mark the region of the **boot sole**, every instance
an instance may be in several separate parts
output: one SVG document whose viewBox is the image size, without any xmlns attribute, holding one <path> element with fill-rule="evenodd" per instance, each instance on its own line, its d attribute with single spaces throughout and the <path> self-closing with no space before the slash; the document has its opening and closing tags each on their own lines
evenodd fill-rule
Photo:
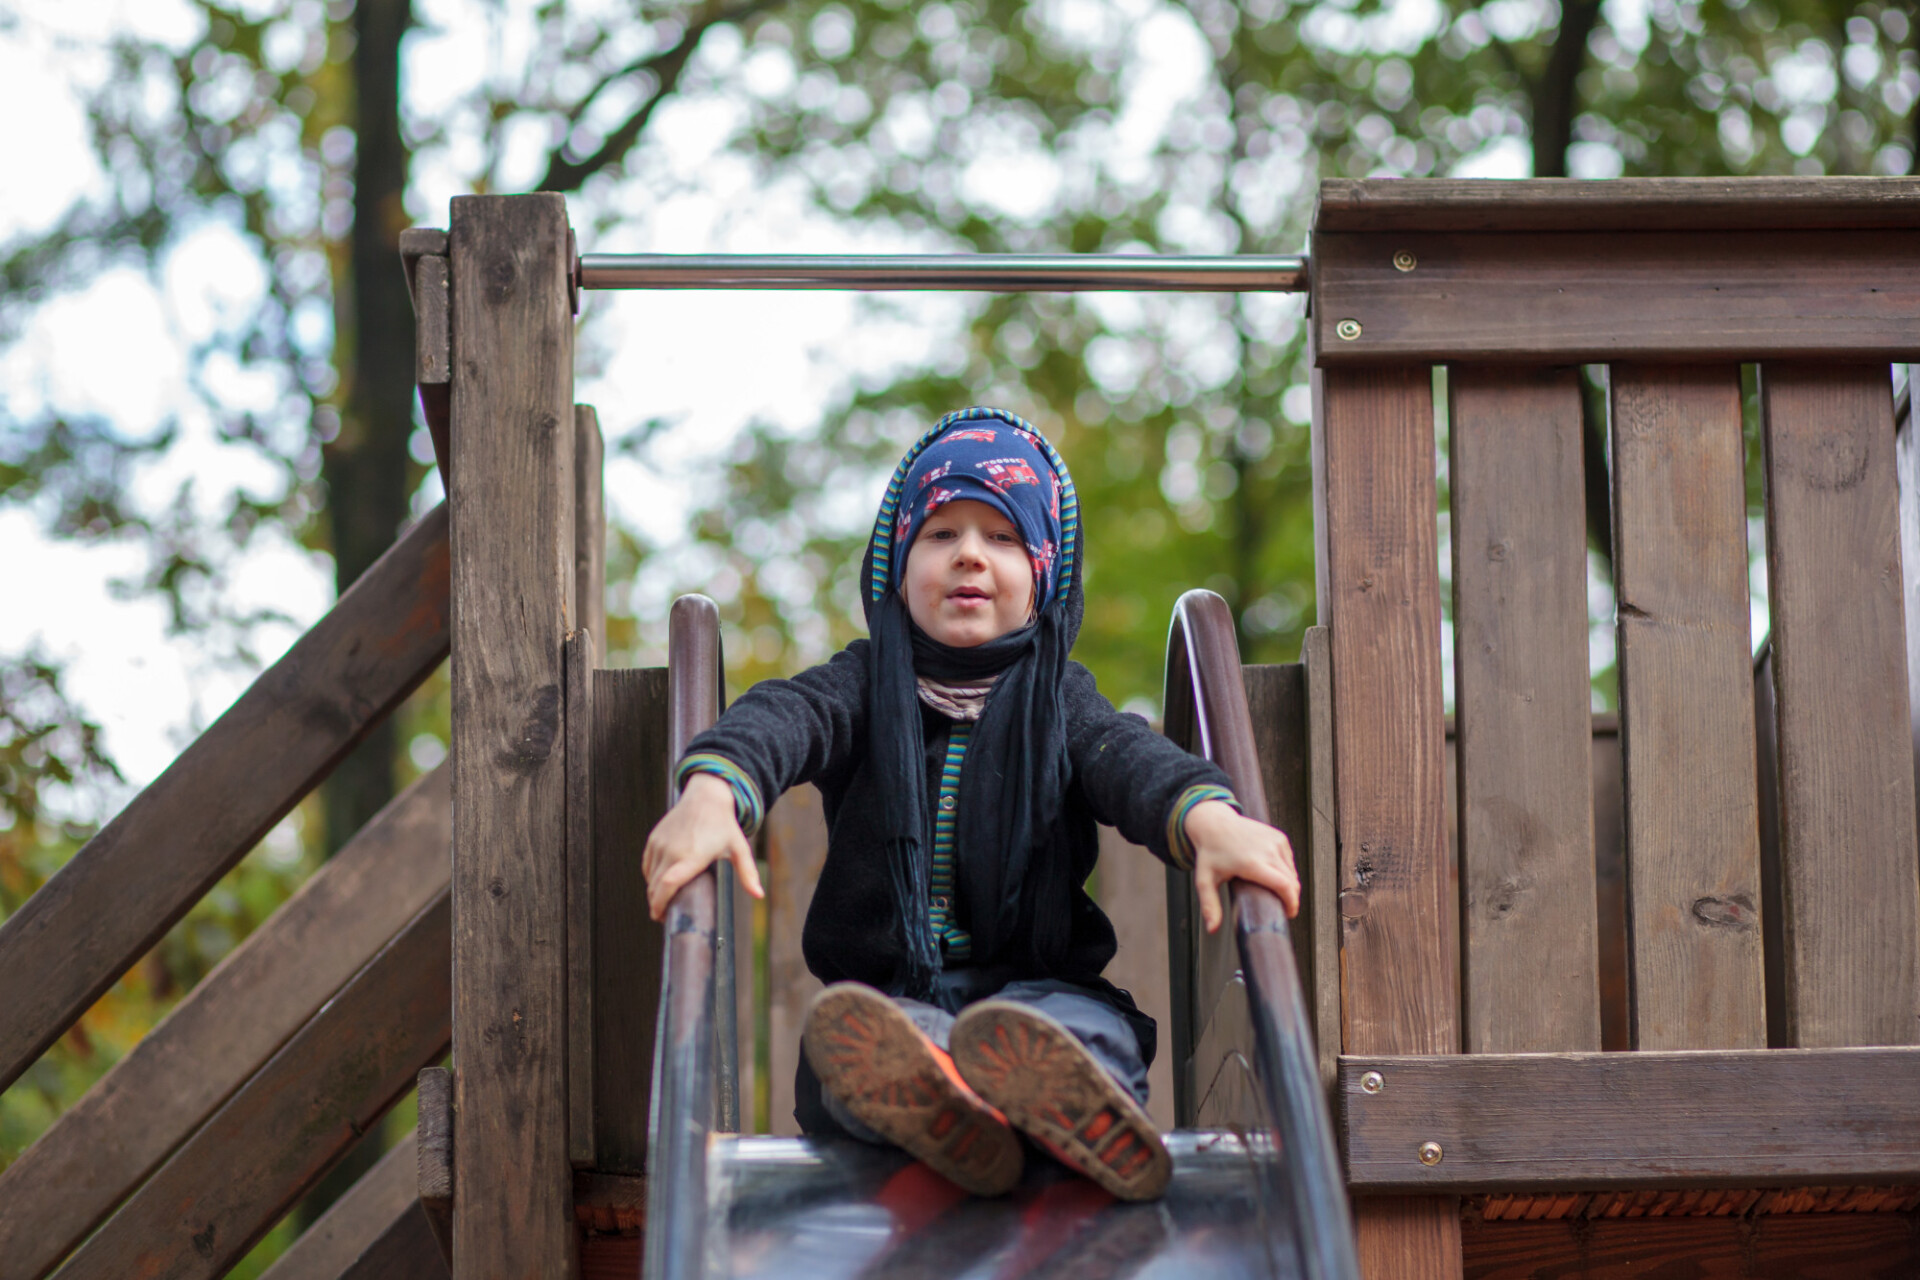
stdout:
<svg viewBox="0 0 1920 1280">
<path fill-rule="evenodd" d="M 969 1086 L 1063 1163 L 1090 1178 L 1118 1198 L 1133 1201 L 1158 1199 L 1171 1177 L 1172 1161 L 1158 1132 L 1134 1098 L 1120 1086 L 1069 1030 L 1048 1015 L 1016 1002 L 988 1000 L 965 1008 L 949 1035 L 956 1065 Z"/>
<path fill-rule="evenodd" d="M 933 1048 L 913 1022 L 882 993 L 860 984 L 842 983 L 825 988 L 810 1004 L 803 1034 L 803 1049 L 821 1083 L 860 1121 L 960 1187 L 980 1197 L 1003 1195 L 1019 1183 L 1024 1161 L 1018 1139 L 1007 1124 L 944 1069 Z"/>
</svg>

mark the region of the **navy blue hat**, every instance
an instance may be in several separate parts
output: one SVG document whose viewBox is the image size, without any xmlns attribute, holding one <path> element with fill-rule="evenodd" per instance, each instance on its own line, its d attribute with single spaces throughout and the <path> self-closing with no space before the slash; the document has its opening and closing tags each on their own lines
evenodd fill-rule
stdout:
<svg viewBox="0 0 1920 1280">
<path fill-rule="evenodd" d="M 879 511 L 871 545 L 870 603 L 877 603 L 890 587 L 897 587 L 913 542 L 929 516 L 947 503 L 963 499 L 980 501 L 1000 512 L 1021 533 L 1033 566 L 1036 599 L 1049 606 L 1067 599 L 1076 570 L 1077 502 L 1065 463 L 1037 429 L 1014 414 L 995 408 L 975 407 L 953 412 L 940 419 L 903 458 L 895 472 Z"/>
</svg>

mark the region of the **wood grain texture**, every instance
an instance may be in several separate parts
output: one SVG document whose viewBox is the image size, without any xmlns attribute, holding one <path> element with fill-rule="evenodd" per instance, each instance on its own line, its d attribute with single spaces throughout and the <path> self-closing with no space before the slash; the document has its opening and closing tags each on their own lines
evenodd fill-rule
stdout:
<svg viewBox="0 0 1920 1280">
<path fill-rule="evenodd" d="M 416 1199 L 427 1219 L 445 1262 L 451 1265 L 455 1154 L 454 1150 L 453 1075 L 446 1068 L 432 1067 L 422 1070 L 417 1077 Z"/>
<path fill-rule="evenodd" d="M 1576 369 L 1455 367 L 1449 377 L 1459 841 L 1463 947 L 1462 1030 L 1468 1052 L 1579 1050 L 1600 1048 L 1597 958 L 1581 393 Z"/>
<path fill-rule="evenodd" d="M 40 1277 L 92 1230 L 426 904 L 446 891 L 449 871 L 448 773 L 444 766 L 418 781 L 380 812 L 95 1085 L 0 1175 L 0 1252 L 10 1277 Z"/>
<path fill-rule="evenodd" d="M 1920 228 L 1920 182 L 1910 178 L 1831 177 L 1635 178 L 1604 181 L 1449 179 L 1411 181 L 1331 179 L 1321 181 L 1314 223 L 1317 231 L 1594 231 Z"/>
<path fill-rule="evenodd" d="M 1897 429 L 1895 470 L 1897 484 L 1906 645 L 1906 676 L 1917 796 L 1920 796 L 1920 435 L 1910 411 L 1900 419 Z M 1915 366 L 1908 366 L 1910 390 Z"/>
<path fill-rule="evenodd" d="M 1167 926 L 1164 866 L 1145 849 L 1130 843 L 1112 827 L 1100 826 L 1096 900 L 1114 926 L 1119 951 L 1104 972 L 1105 979 L 1130 992 L 1141 1010 L 1154 1020 L 1157 1027 L 1165 1027 L 1171 1014 L 1167 957 Z M 1146 1109 L 1153 1122 L 1163 1130 L 1174 1128 L 1172 1055 L 1163 1037 L 1148 1071 L 1149 1094 Z"/>
<path fill-rule="evenodd" d="M 1302 859 L 1303 904 L 1300 922 L 1294 927 L 1309 934 L 1313 955 L 1311 974 L 1315 1032 L 1323 1086 L 1332 1096 L 1337 1058 L 1342 1049 L 1339 958 L 1339 872 L 1336 827 L 1330 640 L 1326 627 L 1318 626 L 1306 630 L 1301 653 L 1307 703 L 1307 753 L 1310 814 L 1307 825 L 1307 848 L 1303 851 L 1296 844 L 1296 855 Z"/>
<path fill-rule="evenodd" d="M 1477 233 L 1423 232 L 1344 233 L 1321 230 L 1314 237 L 1312 303 L 1317 358 L 1322 365 L 1392 362 L 1487 361 L 1562 364 L 1608 361 L 1694 362 L 1830 356 L 1847 359 L 1910 359 L 1920 350 L 1920 240 L 1907 230 Z M 1349 319 L 1361 325 L 1358 335 L 1342 338 L 1340 326 Z M 1411 254 L 1418 265 L 1407 271 L 1394 265 L 1400 254 Z"/>
<path fill-rule="evenodd" d="M 8 1085 L 332 769 L 335 763 L 437 666 L 449 648 L 448 512 L 441 506 L 422 519 L 347 591 L 329 612 L 74 857 L 0 926 L 0 1089 Z"/>
<path fill-rule="evenodd" d="M 416 1135 L 409 1131 L 369 1171 L 363 1175 L 262 1274 L 260 1280 L 334 1280 L 380 1239 L 402 1213 L 416 1209 Z"/>
<path fill-rule="evenodd" d="M 1891 381 L 1886 365 L 1771 364 L 1761 369 L 1761 401 L 1766 442 L 1769 588 L 1777 723 L 1785 1042 L 1808 1047 L 1920 1043 L 1920 860 L 1916 859 L 1914 763 L 1906 685 L 1906 651 Z"/>
<path fill-rule="evenodd" d="M 1630 1187 L 1743 1186 L 1911 1180 L 1920 1175 L 1920 1049 L 1881 1048 L 1343 1058 L 1339 1071 L 1349 1184 L 1364 1190 L 1523 1188 L 1534 1191 Z M 1417 1155 L 1429 1140 L 1442 1146 L 1442 1159 L 1428 1166 Z M 1381 1088 L 1369 1094 L 1362 1085 L 1370 1071 L 1381 1076 Z"/>
<path fill-rule="evenodd" d="M 426 907 L 201 1128 L 106 1224 L 80 1247 L 59 1274 L 72 1280 L 214 1278 L 225 1274 L 343 1154 L 409 1090 L 422 1066 L 443 1056 L 449 1043 L 449 899 L 443 894 Z"/>
<path fill-rule="evenodd" d="M 1760 895 L 1740 381 L 1736 366 L 1614 367 L 1611 372 L 1617 611 L 1634 1042 L 1639 1049 L 1756 1048 L 1766 1045 L 1759 905 Z"/>
<path fill-rule="evenodd" d="M 575 626 L 591 631 L 601 653 L 606 650 L 606 529 L 604 505 L 604 443 L 594 407 L 575 405 L 574 512 Z"/>
<path fill-rule="evenodd" d="M 1622 1051 L 1631 1046 L 1631 1021 L 1628 988 L 1628 956 L 1622 765 L 1617 715 L 1595 715 L 1592 739 L 1593 805 L 1601 1050 Z"/>
<path fill-rule="evenodd" d="M 573 449 L 572 342 L 565 201 L 558 195 L 456 197 L 450 234 L 454 316 L 453 430 L 460 461 L 451 488 L 454 599 L 453 727 L 454 797 L 454 1000 L 456 1119 L 455 1276 L 518 1280 L 568 1275 L 573 1249 L 567 1129 L 565 986 L 565 770 L 562 642 L 573 618 Z"/>
<path fill-rule="evenodd" d="M 1327 552 L 1321 618 L 1329 628 L 1339 855 L 1343 1042 L 1349 1052 L 1455 1052 L 1458 1044 L 1445 814 L 1434 430 L 1430 371 L 1421 366 L 1373 369 L 1321 369 L 1315 429 L 1324 475 L 1316 513 Z M 1444 1197 L 1364 1201 L 1356 1206 L 1355 1225 L 1363 1272 L 1372 1280 L 1459 1275 L 1458 1205 Z"/>
<path fill-rule="evenodd" d="M 1764 1217 L 1645 1217 L 1630 1219 L 1468 1223 L 1465 1228 L 1466 1276 L 1473 1280 L 1641 1280 L 1645 1277 L 1686 1277 L 1690 1280 L 1750 1280 L 1792 1277 L 1796 1280 L 1904 1280 L 1920 1273 L 1920 1232 L 1910 1214 L 1826 1214 Z"/>
<path fill-rule="evenodd" d="M 339 1273 L 339 1280 L 441 1280 L 451 1274 L 420 1206 L 416 1204 L 397 1212 L 387 1226 L 346 1269 Z"/>
<path fill-rule="evenodd" d="M 826 854 L 827 830 L 820 793 L 811 784 L 787 791 L 771 808 L 764 827 L 769 876 L 767 883 L 769 908 L 767 941 L 769 1008 L 769 1132 L 778 1135 L 796 1135 L 799 1131 L 794 1115 L 794 1087 L 806 1006 L 823 985 L 808 970 L 801 951 L 802 928 Z"/>
<path fill-rule="evenodd" d="M 424 256 L 416 263 L 413 280 L 416 344 L 416 382 L 423 386 L 449 383 L 451 378 L 450 280 L 448 259 L 443 256 Z"/>
<path fill-rule="evenodd" d="M 596 671 L 593 704 L 594 902 L 593 953 L 595 1145 L 597 1167 L 604 1172 L 645 1173 L 654 1052 L 665 941 L 663 929 L 648 918 L 641 858 L 647 836 L 667 808 L 667 685 L 665 668 Z"/>
<path fill-rule="evenodd" d="M 595 1165 L 594 978 L 594 906 L 593 701 L 595 678 L 595 632 L 584 626 L 573 631 L 565 640 L 566 824 L 568 1138 L 570 1162 L 578 1169 Z"/>
<path fill-rule="evenodd" d="M 1577 1192 L 1497 1192 L 1464 1197 L 1463 1216 L 1470 1223 L 1476 1214 L 1487 1221 L 1705 1216 L 1760 1216 L 1815 1213 L 1911 1213 L 1920 1208 L 1920 1187 L 1912 1184 L 1857 1184 L 1837 1186 L 1715 1189 L 1711 1188 Z"/>
</svg>

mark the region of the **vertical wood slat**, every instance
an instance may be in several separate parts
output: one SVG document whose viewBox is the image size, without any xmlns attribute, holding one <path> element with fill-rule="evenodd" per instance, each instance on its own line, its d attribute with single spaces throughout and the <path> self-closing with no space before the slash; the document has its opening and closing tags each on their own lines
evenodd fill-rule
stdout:
<svg viewBox="0 0 1920 1280">
<path fill-rule="evenodd" d="M 593 698 L 594 899 L 593 903 L 594 1115 L 596 1167 L 605 1173 L 645 1174 L 654 1050 L 665 939 L 663 928 L 648 917 L 641 858 L 648 833 L 667 809 L 667 685 L 665 668 L 597 670 Z"/>
<path fill-rule="evenodd" d="M 1899 415 L 1896 436 L 1896 474 L 1906 642 L 1906 677 L 1917 796 L 1920 796 L 1920 429 L 1916 429 L 1912 407 L 1915 375 L 1920 374 L 1920 365 L 1909 365 L 1906 410 Z"/>
<path fill-rule="evenodd" d="M 1167 964 L 1167 924 L 1164 866 L 1143 848 L 1130 843 L 1115 829 L 1102 825 L 1099 829 L 1098 903 L 1113 924 L 1119 949 L 1104 973 L 1108 980 L 1130 992 L 1138 1005 L 1160 1028 L 1168 1025 L 1170 996 Z M 1148 1073 L 1149 1095 L 1146 1109 L 1153 1122 L 1163 1130 L 1174 1126 L 1172 1055 L 1163 1035 Z"/>
<path fill-rule="evenodd" d="M 565 201 L 557 195 L 459 197 L 452 204 L 453 356 L 452 425 L 459 463 L 452 476 L 454 856 L 454 1034 L 457 1146 L 453 1274 L 516 1280 L 571 1274 L 575 1253 L 567 1130 L 565 990 L 565 770 L 562 642 L 574 616 L 572 327 Z"/>
<path fill-rule="evenodd" d="M 591 632 L 601 655 L 607 651 L 605 595 L 606 530 L 604 508 L 604 446 L 595 408 L 577 404 L 574 408 L 574 535 L 573 542 L 575 618 L 574 626 Z"/>
<path fill-rule="evenodd" d="M 760 1132 L 757 1119 L 756 1058 L 758 1012 L 754 928 L 756 902 L 737 873 L 732 879 L 735 994 L 739 1133 Z"/>
<path fill-rule="evenodd" d="M 1588 667 L 1582 404 L 1577 370 L 1467 366 L 1450 370 L 1449 385 L 1462 954 L 1462 1030 L 1468 1052 L 1596 1051 L 1600 1046 Z"/>
<path fill-rule="evenodd" d="M 1310 812 L 1307 824 L 1307 846 L 1301 868 L 1303 897 L 1302 924 L 1310 937 L 1313 956 L 1311 998 L 1322 1085 L 1330 1094 L 1334 1087 L 1341 1044 L 1338 908 L 1339 869 L 1336 830 L 1330 640 L 1325 626 L 1307 628 L 1301 654 L 1306 688 L 1308 791 Z"/>
<path fill-rule="evenodd" d="M 1904 1044 L 1920 1038 L 1920 874 L 1916 861 L 1915 798 L 1909 707 L 1903 697 L 1906 655 L 1891 383 L 1886 365 L 1764 364 L 1761 383 L 1768 494 L 1768 557 L 1776 697 L 1786 1041 L 1797 1047 Z"/>
<path fill-rule="evenodd" d="M 1740 377 L 1737 366 L 1615 366 L 1611 369 L 1609 402 L 1613 441 L 1617 615 L 1628 879 L 1629 975 L 1635 1048 L 1650 1050 L 1765 1047 L 1764 990 L 1758 909 L 1760 889 Z"/>
<path fill-rule="evenodd" d="M 1449 1053 L 1458 1051 L 1444 812 L 1444 727 L 1441 689 L 1436 480 L 1431 374 L 1425 367 L 1396 367 L 1315 370 L 1316 524 L 1324 555 L 1320 619 L 1329 627 L 1339 852 L 1343 1040 L 1346 1053 Z M 1356 1235 L 1368 1280 L 1459 1276 L 1461 1261 L 1457 1196 L 1369 1198 L 1356 1205 Z"/>
<path fill-rule="evenodd" d="M 801 933 L 816 882 L 825 859 L 828 835 L 820 793 L 808 784 L 788 791 L 771 807 L 764 829 L 768 866 L 768 929 L 767 934 L 769 1025 L 769 1132 L 789 1136 L 799 1132 L 794 1116 L 794 1081 L 799 1059 L 801 1030 L 807 1004 L 823 985 L 807 969 L 801 951 Z"/>
<path fill-rule="evenodd" d="M 575 404 L 573 543 L 575 627 L 569 638 L 566 664 L 567 800 L 567 901 L 569 1156 L 576 1168 L 595 1166 L 594 1121 L 593 902 L 594 898 L 592 716 L 593 674 L 605 645 L 605 533 L 603 487 L 603 444 L 594 408 Z"/>
</svg>

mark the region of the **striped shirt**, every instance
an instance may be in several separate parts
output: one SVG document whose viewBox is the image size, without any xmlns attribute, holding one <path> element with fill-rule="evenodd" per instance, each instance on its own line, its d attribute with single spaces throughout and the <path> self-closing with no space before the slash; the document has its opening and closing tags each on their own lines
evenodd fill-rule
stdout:
<svg viewBox="0 0 1920 1280">
<path fill-rule="evenodd" d="M 971 956 L 971 936 L 955 924 L 953 908 L 956 886 L 956 841 L 959 782 L 973 723 L 961 721 L 953 724 L 942 766 L 935 810 L 930 886 L 930 918 L 934 934 L 941 941 L 947 961 L 964 961 Z"/>
</svg>

